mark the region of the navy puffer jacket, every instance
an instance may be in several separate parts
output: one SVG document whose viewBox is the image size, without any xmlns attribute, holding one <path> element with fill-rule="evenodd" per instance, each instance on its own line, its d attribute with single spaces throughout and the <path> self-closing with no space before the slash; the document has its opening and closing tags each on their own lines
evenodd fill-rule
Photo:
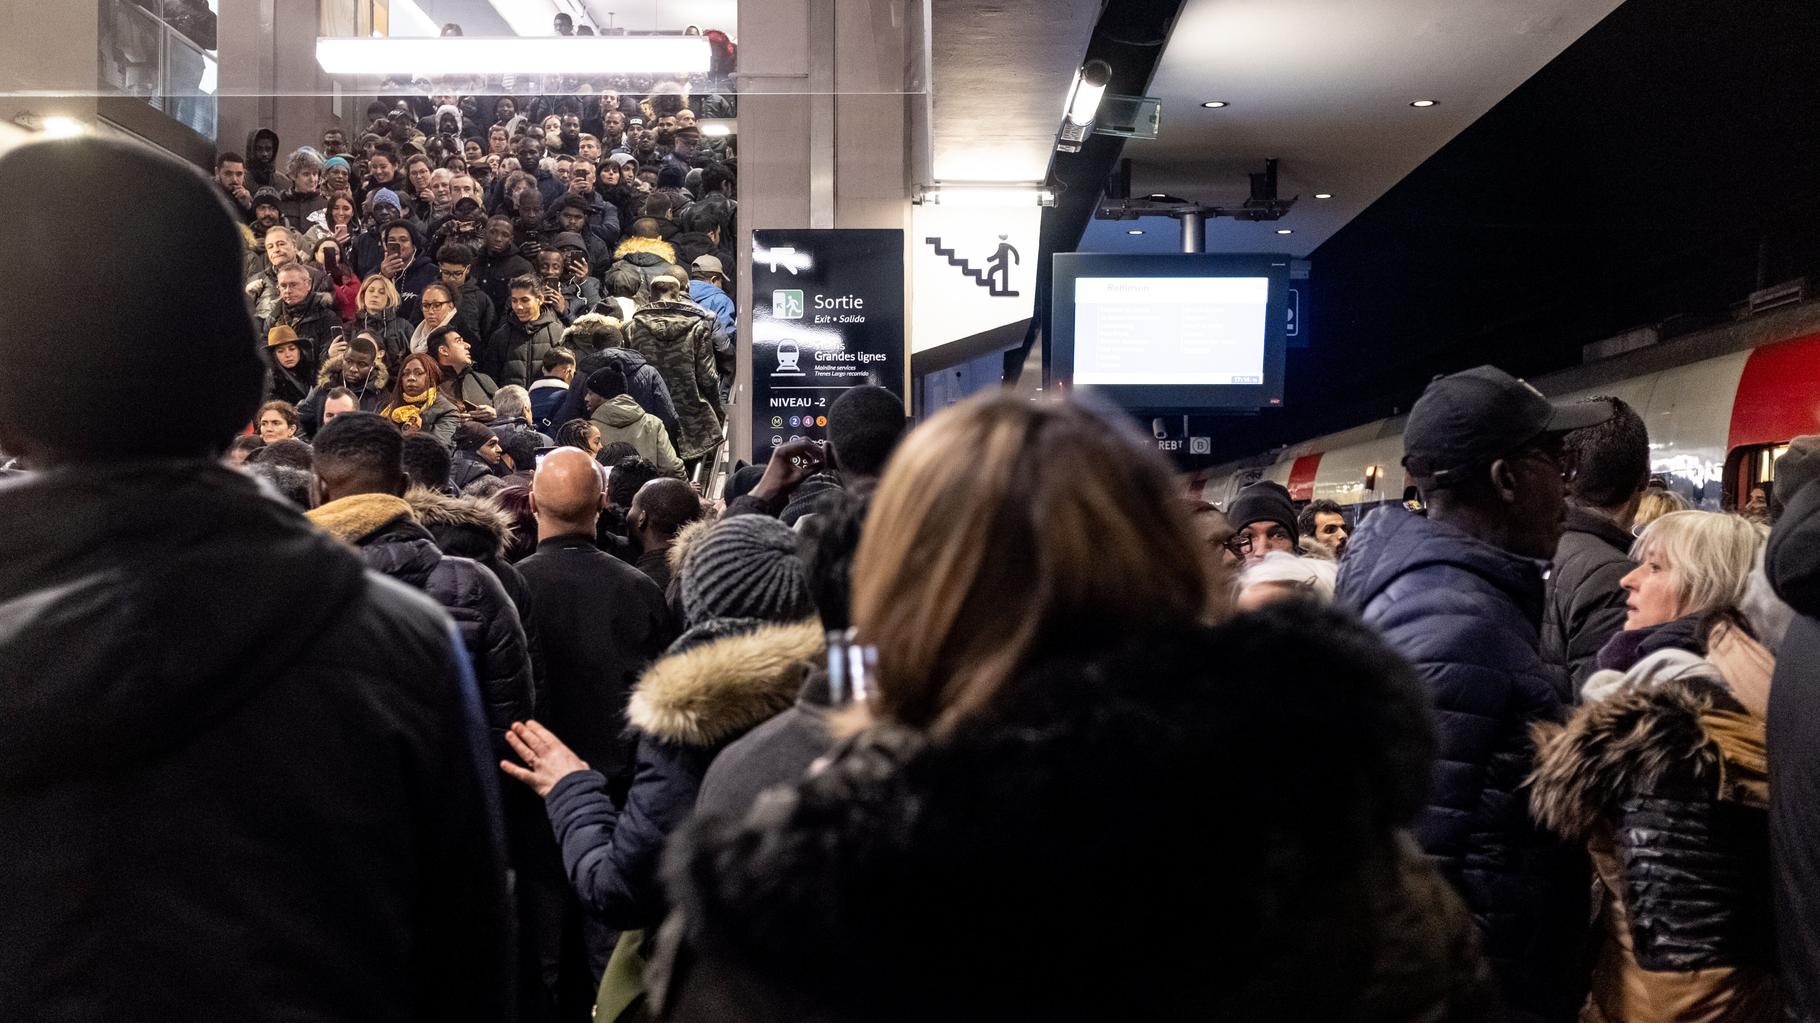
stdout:
<svg viewBox="0 0 1820 1023">
<path fill-rule="evenodd" d="M 822 631 L 817 620 L 787 625 L 720 621 L 685 634 L 638 682 L 626 710 L 637 739 L 637 766 L 623 808 L 614 805 L 604 776 L 593 770 L 573 772 L 554 785 L 544 802 L 561 847 L 565 869 L 578 897 L 609 926 L 625 930 L 656 927 L 668 911 L 656 868 L 670 836 L 694 810 L 702 779 L 719 751 L 760 724 L 791 706 L 822 647 Z"/>
<path fill-rule="evenodd" d="M 1525 779 L 1535 765 L 1530 725 L 1564 719 L 1559 696 L 1537 650 L 1545 587 L 1539 563 L 1509 553 L 1444 524 L 1390 506 L 1373 513 L 1350 542 L 1338 582 L 1338 601 L 1358 611 L 1414 667 L 1428 687 L 1436 718 L 1439 743 L 1428 804 L 1412 825 L 1425 851 L 1462 892 L 1483 935 L 1484 949 L 1513 1008 L 1545 1012 L 1573 995 L 1564 991 L 1567 959 L 1579 944 L 1571 930 L 1576 908 L 1584 909 L 1584 874 L 1575 882 L 1572 854 L 1540 831 L 1528 816 Z"/>
</svg>

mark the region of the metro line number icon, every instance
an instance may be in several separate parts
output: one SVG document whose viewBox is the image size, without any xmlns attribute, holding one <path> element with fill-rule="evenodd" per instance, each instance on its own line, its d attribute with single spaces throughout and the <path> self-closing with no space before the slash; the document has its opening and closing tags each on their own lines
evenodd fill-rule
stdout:
<svg viewBox="0 0 1820 1023">
<path fill-rule="evenodd" d="M 804 291 L 795 289 L 773 291 L 773 317 L 779 319 L 803 319 L 805 309 Z"/>
</svg>

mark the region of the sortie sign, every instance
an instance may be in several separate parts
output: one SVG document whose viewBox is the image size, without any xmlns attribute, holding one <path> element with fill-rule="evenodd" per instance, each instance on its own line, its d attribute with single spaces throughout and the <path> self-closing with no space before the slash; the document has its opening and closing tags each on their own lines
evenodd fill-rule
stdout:
<svg viewBox="0 0 1820 1023">
<path fill-rule="evenodd" d="M 776 446 L 795 438 L 825 439 L 829 405 L 847 388 L 865 383 L 886 387 L 903 399 L 905 349 L 905 281 L 902 230 L 823 230 L 755 229 L 753 242 L 752 379 L 752 460 L 762 464 Z"/>
</svg>

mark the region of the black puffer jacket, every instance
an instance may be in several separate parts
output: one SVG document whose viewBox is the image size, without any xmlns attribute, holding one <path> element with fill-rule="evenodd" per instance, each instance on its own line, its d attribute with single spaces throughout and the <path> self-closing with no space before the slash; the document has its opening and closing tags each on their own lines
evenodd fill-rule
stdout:
<svg viewBox="0 0 1820 1023">
<path fill-rule="evenodd" d="M 524 630 L 517 613 L 501 584 L 487 569 L 465 558 L 445 557 L 404 500 L 390 495 L 360 494 L 333 501 L 310 512 L 309 517 L 323 530 L 360 548 L 363 559 L 370 568 L 426 592 L 450 613 L 473 663 L 496 756 L 503 757 L 510 753 L 502 737 L 512 722 L 530 717 L 533 709 L 532 675 Z"/>
<path fill-rule="evenodd" d="M 1718 670 L 1694 654 L 1675 651 L 1673 662 L 1642 664 L 1613 689 L 1593 695 L 1565 727 L 1539 727 L 1538 768 L 1531 799 L 1536 818 L 1568 840 L 1588 844 L 1599 882 L 1601 951 L 1596 957 L 1587 1019 L 1678 1019 L 1688 1005 L 1702 1006 L 1701 1019 L 1754 1020 L 1776 1018 L 1781 1000 L 1777 990 L 1769 879 L 1768 781 L 1763 724 L 1731 696 Z"/>
<path fill-rule="evenodd" d="M 0 487 L 0 792 L 0 1020 L 278 1019 L 312 1021 L 504 1018 L 511 990 L 510 931 L 493 777 L 471 680 L 456 654 L 447 616 L 421 594 L 363 569 L 359 559 L 240 472 L 201 462 L 77 467 L 1 480 Z"/>
<path fill-rule="evenodd" d="M 1569 507 L 1565 531 L 1559 543 L 1546 588 L 1543 625 L 1540 634 L 1540 652 L 1544 663 L 1554 672 L 1563 706 L 1578 704 L 1580 688 L 1595 669 L 1594 659 L 1605 642 L 1624 627 L 1627 595 L 1618 582 L 1636 566 L 1627 556 L 1634 537 L 1607 519 L 1583 508 Z"/>
<path fill-rule="evenodd" d="M 565 868 L 577 895 L 610 925 L 623 930 L 652 928 L 663 920 L 666 906 L 656 869 L 668 837 L 693 811 L 702 779 L 718 751 L 756 726 L 792 705 L 823 643 L 820 624 L 812 621 L 788 626 L 727 623 L 686 633 L 639 681 L 628 704 L 627 718 L 639 736 L 636 769 L 623 811 L 609 798 L 606 779 L 596 771 L 575 772 L 558 783 L 546 797 L 547 811 L 562 848 Z"/>
<path fill-rule="evenodd" d="M 1417 840 L 1465 896 L 1485 939 L 1485 951 L 1512 1006 L 1546 1018 L 1579 997 L 1570 987 L 1572 950 L 1578 946 L 1581 875 L 1569 850 L 1538 829 L 1529 818 L 1523 784 L 1533 765 L 1530 727 L 1564 718 L 1557 690 L 1537 651 L 1544 585 L 1537 563 L 1496 548 L 1444 523 L 1389 506 L 1372 514 L 1349 543 L 1338 581 L 1338 602 L 1355 609 L 1415 668 L 1431 693 L 1440 740 L 1429 804 L 1412 824 Z"/>
<path fill-rule="evenodd" d="M 494 332 L 487 350 L 487 359 L 481 362 L 481 367 L 500 387 L 515 384 L 529 388 L 542 373 L 541 364 L 545 354 L 561 343 L 563 326 L 553 309 L 546 307 L 541 309 L 537 318 L 527 324 L 508 313 Z M 489 368 L 489 363 L 497 364 L 497 373 Z"/>
</svg>

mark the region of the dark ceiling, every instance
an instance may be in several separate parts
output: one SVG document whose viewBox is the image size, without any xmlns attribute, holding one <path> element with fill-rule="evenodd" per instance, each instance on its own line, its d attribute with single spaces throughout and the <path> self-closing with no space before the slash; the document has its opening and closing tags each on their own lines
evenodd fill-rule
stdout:
<svg viewBox="0 0 1820 1023">
<path fill-rule="evenodd" d="M 1687 0 L 1630 0 L 1313 253 L 1312 349 L 1289 352 L 1285 409 L 1211 423 L 1217 462 L 1381 418 L 1407 407 L 1432 375 L 1490 362 L 1527 376 L 1579 363 L 1582 345 L 1642 324 L 1709 322 L 1762 283 L 1820 272 L 1820 40 L 1820 5 L 1807 0 L 1762 0 L 1746 5 L 1692 3 Z"/>
</svg>

